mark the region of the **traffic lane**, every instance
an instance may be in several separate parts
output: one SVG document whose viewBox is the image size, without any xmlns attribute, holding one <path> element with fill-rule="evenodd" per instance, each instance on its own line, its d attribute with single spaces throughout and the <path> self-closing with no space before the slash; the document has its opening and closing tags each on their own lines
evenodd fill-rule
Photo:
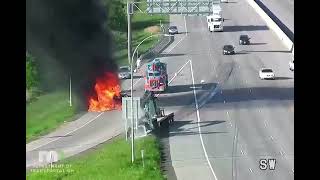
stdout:
<svg viewBox="0 0 320 180">
<path fill-rule="evenodd" d="M 294 32 L 294 0 L 259 0 L 279 19 L 283 23 L 293 32 Z"/>
<path fill-rule="evenodd" d="M 171 164 L 173 166 L 177 179 L 185 179 L 183 180 L 191 179 L 214 179 L 211 173 L 208 165 L 202 148 L 199 139 L 199 132 L 197 127 L 197 123 L 196 114 L 194 111 L 194 106 L 185 106 L 182 113 L 175 113 L 175 121 L 170 127 L 168 136 L 169 136 Z M 201 132 L 204 133 L 210 133 L 208 132 Z M 188 114 L 187 116 L 184 114 Z"/>
<path fill-rule="evenodd" d="M 59 136 L 59 139 L 41 147 L 37 149 L 26 153 L 26 158 L 27 164 L 31 165 L 31 164 L 35 165 L 39 164 L 38 159 L 38 155 L 39 151 L 46 151 L 53 150 L 57 151 L 61 150 L 64 154 L 65 158 L 81 152 L 89 148 L 96 146 L 96 145 L 105 141 L 115 136 L 120 134 L 124 129 L 121 117 L 121 111 L 116 110 L 114 111 L 109 111 L 104 113 L 93 121 L 85 126 L 82 127 L 67 135 L 63 136 Z"/>
<path fill-rule="evenodd" d="M 216 108 L 220 110 L 228 110 L 231 115 L 234 109 L 235 110 L 239 108 L 239 104 L 247 111 L 235 116 L 240 124 L 239 129 L 243 129 L 243 132 L 239 130 L 239 137 L 245 133 L 249 133 L 243 137 L 248 147 L 254 149 L 249 151 L 255 153 L 262 152 L 263 147 L 268 152 L 280 152 L 280 148 L 266 144 L 258 144 L 256 139 L 260 140 L 268 137 L 271 132 L 267 132 L 263 129 L 262 122 L 257 121 L 257 119 L 262 119 L 266 116 L 259 113 L 258 108 L 253 108 L 251 107 L 264 106 L 264 104 L 252 104 L 248 102 L 253 102 L 267 100 L 279 101 L 279 97 L 285 100 L 292 100 L 293 98 L 292 88 L 288 88 L 284 90 L 280 88 L 264 87 L 266 88 L 253 88 L 249 86 L 257 85 L 257 79 L 251 77 L 256 77 L 255 69 L 261 65 L 247 65 L 251 62 L 257 62 L 248 60 L 245 65 L 241 65 L 241 69 L 234 69 L 232 73 L 234 74 L 223 84 L 222 93 L 216 95 L 219 96 L 224 96 L 224 98 L 218 98 L 214 97 L 205 107 L 209 106 L 211 103 L 213 104 L 208 112 L 203 112 L 204 108 L 201 109 L 201 117 L 212 117 L 217 115 L 211 110 Z M 245 172 L 249 169 L 242 169 L 242 167 L 252 167 L 256 166 L 256 161 L 255 157 L 248 156 L 248 159 L 241 161 L 241 166 L 234 166 L 240 169 L 241 172 Z M 219 144 L 220 148 L 228 141 L 230 145 L 230 140 L 218 138 L 217 143 L 212 143 L 212 137 L 208 137 L 206 141 L 208 145 L 208 154 L 211 154 L 211 148 L 215 147 Z M 217 164 L 215 171 L 222 176 L 226 176 L 223 168 L 220 168 L 226 166 L 227 161 L 225 162 L 219 158 L 218 162 L 213 160 L 213 164 Z M 253 129 L 261 129 L 256 132 L 248 132 L 247 128 L 253 126 Z M 288 119 L 285 115 L 277 114 L 278 119 L 276 119 L 278 122 L 280 116 L 284 119 Z M 249 178 L 248 173 L 243 175 L 235 175 L 238 177 Z M 212 150 L 212 156 L 216 156 L 218 153 Z M 226 118 L 227 112 L 222 112 L 225 116 L 218 119 Z M 232 108 L 232 104 L 236 104 L 237 106 Z M 277 93 L 274 89 L 279 90 L 279 95 Z M 210 135 L 204 135 L 205 139 Z M 232 172 L 232 166 L 230 168 L 229 172 Z M 244 122 L 240 121 L 243 119 L 247 120 Z M 259 149 L 254 148 L 260 145 Z M 281 105 L 276 105 L 278 109 Z M 260 91 L 260 94 L 254 94 Z M 227 91 L 224 87 L 229 88 Z M 287 95 L 283 97 L 280 95 Z M 254 178 L 255 174 L 251 177 Z M 240 125 L 244 124 L 243 127 Z M 289 96 L 286 94 L 289 93 Z M 243 80 L 247 80 L 247 82 Z M 279 102 L 275 103 L 279 104 Z"/>
<path fill-rule="evenodd" d="M 250 21 L 243 22 L 238 14 L 228 18 L 232 11 L 224 8 L 228 10 L 224 11 L 226 20 L 226 25 L 229 25 L 231 27 L 238 27 L 236 28 L 226 28 L 228 33 L 213 33 L 211 43 L 212 43 L 211 47 L 216 51 L 222 53 L 222 45 L 219 49 L 219 44 L 223 44 L 223 40 L 226 43 L 237 43 L 240 33 L 244 32 L 237 32 L 243 30 L 252 33 L 256 40 L 262 40 L 268 43 L 266 44 L 256 45 L 251 48 L 278 48 L 266 53 L 268 55 L 261 55 L 261 53 L 255 52 L 252 54 L 255 56 L 248 56 L 248 54 L 239 54 L 235 56 L 223 56 L 221 59 L 225 61 L 228 60 L 233 59 L 233 61 L 239 63 L 234 65 L 234 67 L 240 66 L 241 72 L 245 72 L 247 71 L 254 72 L 249 75 L 245 75 L 245 77 L 241 77 L 237 80 L 244 83 L 234 88 L 247 87 L 249 82 L 245 80 L 251 81 L 252 77 L 257 77 L 257 74 L 260 67 L 265 65 L 261 62 L 274 58 L 271 56 L 279 56 L 277 51 L 281 51 L 281 45 L 278 45 L 277 38 L 273 36 L 270 31 L 267 31 L 266 27 L 263 31 L 264 24 L 262 20 L 255 13 L 251 15 L 250 16 Z M 238 13 L 244 16 L 247 12 L 251 10 L 249 6 L 245 4 L 241 5 L 245 7 L 245 12 Z M 247 166 L 254 166 L 256 163 L 253 159 L 247 162 Z M 280 64 L 280 66 L 284 67 L 284 60 L 280 59 L 280 63 L 277 60 L 276 65 Z M 244 66 L 248 63 L 254 63 L 258 60 L 258 65 L 254 65 Z M 269 38 L 276 43 L 275 45 L 268 42 Z M 246 116 L 250 115 L 250 111 L 248 113 L 244 113 Z M 238 60 L 237 56 L 244 59 Z M 289 57 L 286 56 L 287 62 L 289 61 Z M 212 117 L 214 115 L 212 114 L 206 116 Z M 288 71 L 282 70 L 285 74 Z M 251 25 L 260 25 L 258 26 L 249 26 Z M 259 49 L 255 51 L 264 51 Z M 261 138 L 266 135 L 261 135 L 260 134 Z M 251 84 L 255 85 L 256 81 Z M 260 36 L 256 36 L 257 34 L 261 34 Z M 254 14 L 257 16 L 254 18 Z M 213 59 L 219 59 L 219 57 Z M 273 59 L 279 59 L 278 57 Z M 230 83 L 232 85 L 236 83 Z M 263 37 L 268 38 L 267 40 Z M 270 34 L 265 34 L 267 32 Z M 264 58 L 269 58 L 265 60 Z M 244 21 L 248 19 L 244 19 Z M 248 46 L 249 48 L 252 46 Z M 215 56 L 215 52 L 213 55 Z M 233 87 L 231 86 L 231 90 Z M 218 144 L 222 144 L 222 142 Z"/>
<path fill-rule="evenodd" d="M 182 68 L 180 73 L 176 75 L 174 79 L 170 84 L 168 91 L 162 94 L 158 97 L 160 106 L 164 107 L 166 111 L 175 112 L 175 121 L 172 126 L 169 127 L 169 138 L 171 163 L 178 179 L 193 179 L 197 178 L 204 179 L 212 179 L 212 175 L 204 155 L 204 153 L 199 140 L 199 133 L 197 128 L 197 121 L 195 111 L 194 99 L 192 86 L 191 67 L 187 62 L 191 59 L 189 55 L 191 50 L 189 45 L 190 43 L 189 37 L 193 30 L 189 30 L 190 27 L 187 21 L 188 34 L 183 41 L 171 51 L 174 54 L 187 54 L 180 56 L 168 56 L 162 59 L 163 61 L 168 63 L 168 67 L 169 79 L 171 79 L 178 69 Z M 201 44 L 193 44 L 198 47 Z M 198 43 L 202 41 L 197 40 Z"/>
<path fill-rule="evenodd" d="M 256 56 L 256 59 L 261 59 L 266 67 L 271 67 L 275 69 L 276 73 L 280 71 L 279 76 L 293 77 L 293 73 L 290 71 L 288 71 L 289 67 L 288 62 L 292 59 L 292 55 L 280 41 L 273 31 L 268 28 L 265 23 L 260 17 L 247 2 L 248 1 L 242 0 L 244 1 L 238 1 L 238 3 L 229 5 L 223 4 L 224 15 L 227 20 L 225 22 L 225 30 L 224 34 L 229 37 L 225 37 L 231 44 L 235 44 L 237 54 L 236 58 L 248 57 L 244 55 L 251 55 Z M 238 45 L 240 34 L 247 34 L 251 39 L 251 45 L 247 46 L 242 46 Z M 235 8 L 239 14 L 233 14 Z"/>
<path fill-rule="evenodd" d="M 158 98 L 159 102 L 159 106 L 164 107 L 166 112 L 175 112 L 175 121 L 169 128 L 168 138 L 170 145 L 169 149 L 170 153 L 171 165 L 173 168 L 178 179 L 193 179 L 197 178 L 204 179 L 212 179 L 212 175 L 206 161 L 199 139 L 199 133 L 197 127 L 197 122 L 195 110 L 195 107 L 192 103 L 194 102 L 192 90 L 187 92 L 165 93 L 161 94 Z M 188 84 L 192 83 L 191 78 L 190 66 L 186 65 L 182 70 L 181 73 L 184 76 L 177 76 L 169 87 L 173 88 L 175 90 L 177 86 L 182 85 Z M 178 103 L 174 106 L 167 106 L 173 103 Z"/>
<path fill-rule="evenodd" d="M 279 136 L 284 147 L 287 147 L 288 151 L 293 147 L 293 141 L 288 141 L 293 134 L 293 112 L 290 107 L 293 105 L 294 85 L 293 73 L 288 69 L 288 63 L 291 59 L 291 53 L 282 52 L 284 48 L 277 38 L 270 29 L 265 31 L 252 31 L 254 37 L 261 39 L 268 44 L 261 45 L 265 47 L 255 46 L 249 46 L 246 48 L 250 48 L 254 51 L 259 51 L 251 54 L 244 54 L 244 56 L 239 55 L 235 57 L 235 61 L 237 61 L 239 65 L 238 81 L 246 80 L 239 84 L 248 87 L 255 87 L 248 90 L 251 91 L 251 96 L 255 96 L 257 98 L 262 97 L 271 98 L 272 96 L 279 100 L 277 110 L 287 112 L 283 119 L 276 118 L 270 118 L 270 123 L 271 121 L 274 125 L 270 128 L 278 131 L 273 133 L 279 134 L 282 132 L 286 132 Z M 244 7 L 249 7 L 245 0 L 244 3 L 240 5 L 244 8 L 239 8 L 240 13 L 245 17 L 240 18 L 232 13 L 234 8 L 225 6 L 225 10 L 235 24 L 244 24 L 248 22 L 244 19 L 249 19 L 249 16 L 244 13 L 248 10 Z M 261 81 L 258 77 L 258 73 L 259 67 L 270 67 L 274 69 L 276 76 L 278 76 L 277 80 L 273 81 Z M 251 15 L 253 18 L 248 21 L 249 23 L 263 25 L 263 20 L 258 17 L 256 18 Z M 266 48 L 276 50 L 269 52 L 259 52 L 262 48 Z M 290 105 L 284 106 L 284 110 L 281 106 L 284 101 L 282 100 L 289 100 Z M 273 114 L 278 111 L 274 110 L 266 114 L 274 115 Z M 265 111 L 267 111 L 270 106 L 266 106 Z M 278 112 L 282 115 L 286 113 Z M 278 127 L 283 127 L 283 129 L 278 129 Z"/>
<path fill-rule="evenodd" d="M 178 15 L 170 15 L 170 26 L 177 26 L 178 32 L 179 33 L 174 36 L 178 36 L 176 35 L 181 36 L 182 36 L 186 35 L 187 31 L 184 16 Z"/>
<path fill-rule="evenodd" d="M 235 163 L 234 169 L 238 169 L 239 172 L 245 172 L 250 169 L 258 168 L 258 158 L 275 158 L 278 160 L 291 155 L 283 147 L 284 143 L 280 142 L 278 137 L 271 125 L 267 120 L 267 128 L 264 124 L 265 120 L 261 118 L 261 116 L 269 118 L 264 111 L 258 108 L 246 108 L 246 106 L 250 107 L 259 106 L 263 103 L 259 102 L 255 102 L 239 103 L 229 103 L 226 98 L 221 98 L 220 102 L 226 100 L 226 104 L 229 106 L 234 106 L 234 108 L 223 108 L 225 107 L 224 103 L 219 103 L 202 108 L 200 113 L 203 123 L 216 123 L 213 127 L 208 125 L 203 127 L 203 131 L 223 132 L 223 134 L 207 134 L 203 136 L 207 147 L 209 156 L 212 156 L 212 163 L 218 177 L 225 177 L 232 174 L 233 170 L 231 165 L 228 170 L 225 166 L 232 164 L 231 161 L 231 157 L 242 157 L 241 161 L 235 160 L 234 165 Z M 286 169 L 284 175 L 289 174 L 290 166 L 281 163 L 281 165 L 277 163 L 277 174 L 280 169 Z M 279 112 L 276 116 L 282 116 L 275 119 L 280 121 L 285 118 L 286 113 L 284 111 L 281 115 Z M 237 126 L 238 130 L 236 141 L 233 139 L 235 132 L 234 127 Z M 262 172 L 256 172 L 252 178 L 259 177 L 257 174 Z M 241 175 L 236 175 L 235 173 L 233 174 L 242 180 Z M 234 144 L 234 149 L 229 147 Z M 280 155 L 285 152 L 285 157 Z M 270 177 L 262 176 L 269 180 Z M 270 111 L 273 111 L 279 107 L 276 107 Z M 279 179 L 283 179 L 278 174 Z"/>
<path fill-rule="evenodd" d="M 58 137 L 63 136 L 76 129 L 91 121 L 99 115 L 99 113 L 93 112 L 87 112 L 75 121 L 68 122 L 65 124 L 61 125 L 61 127 L 56 130 L 55 131 L 50 133 L 47 135 L 43 136 L 38 139 L 27 144 L 26 145 L 26 152 L 31 151 L 40 147 L 50 142 L 58 139 Z"/>
<path fill-rule="evenodd" d="M 259 106 L 264 106 L 259 104 L 251 104 L 248 102 L 255 102 L 257 100 L 261 101 L 272 97 L 275 102 L 278 98 L 276 92 L 268 91 L 274 89 L 281 89 L 279 88 L 258 88 L 259 90 L 249 87 L 256 85 L 259 80 L 251 77 L 256 77 L 255 69 L 260 66 L 258 61 L 247 60 L 245 64 L 241 64 L 241 69 L 233 69 L 233 75 L 223 85 L 230 90 L 225 90 L 222 87 L 222 93 L 216 95 L 219 96 L 224 96 L 224 98 L 214 98 L 204 107 L 206 107 L 211 103 L 217 102 L 211 108 L 217 108 L 219 103 L 223 106 L 229 106 L 230 112 L 231 115 L 233 111 L 238 109 L 238 106 L 230 108 L 235 101 L 235 104 L 242 104 L 246 111 L 235 116 L 239 121 L 239 137 L 244 136 L 244 143 L 245 141 L 249 150 L 253 153 L 263 153 L 263 151 L 272 153 L 276 152 L 280 152 L 280 147 L 273 145 L 273 146 L 266 143 L 257 143 L 262 140 L 269 137 L 270 132 L 265 131 L 262 123 L 256 120 L 261 119 L 266 116 L 259 113 L 258 108 L 250 109 L 250 107 Z M 239 172 L 245 172 L 249 169 L 243 169 L 242 167 L 252 167 L 256 166 L 256 161 L 255 157 L 248 156 L 248 159 L 241 161 L 241 166 L 236 166 L 239 170 Z M 223 171 L 226 169 L 220 169 L 226 165 L 224 164 L 220 165 L 216 168 L 217 174 L 221 174 L 221 176 L 225 176 Z M 207 117 L 205 116 L 211 117 L 215 115 L 212 111 L 208 111 L 207 114 L 203 112 L 204 108 L 201 108 L 201 116 Z M 207 140 L 208 144 L 208 151 L 211 151 L 212 138 L 209 136 Z M 244 174 L 242 175 L 238 174 L 237 177 L 250 178 L 251 176 L 254 180 L 255 175 L 247 176 L 250 174 Z M 221 142 L 214 143 L 213 147 L 219 144 L 220 147 L 228 141 L 221 139 Z M 286 90 L 282 90 L 281 95 L 291 92 L 292 88 Z M 253 129 L 259 129 L 259 131 L 248 131 L 248 127 L 253 127 Z M 278 114 L 277 117 L 282 116 L 286 120 L 286 115 Z M 224 161 L 221 160 L 213 162 L 216 164 Z M 289 100 L 293 98 L 293 95 L 287 97 Z M 261 94 L 255 95 L 256 92 L 261 92 Z M 213 149 L 213 155 L 217 155 L 216 154 Z M 233 172 L 230 166 L 230 172 Z M 257 150 L 256 146 L 260 146 Z M 227 113 L 221 113 L 223 114 L 227 115 Z M 245 121 L 241 122 L 243 118 Z M 246 58 L 250 60 L 250 57 Z M 279 104 L 277 107 L 281 107 Z M 247 82 L 243 80 L 244 78 Z M 252 90 L 254 91 L 252 95 Z M 218 109 L 222 110 L 223 108 Z M 203 136 L 207 137 L 208 135 Z"/>
</svg>

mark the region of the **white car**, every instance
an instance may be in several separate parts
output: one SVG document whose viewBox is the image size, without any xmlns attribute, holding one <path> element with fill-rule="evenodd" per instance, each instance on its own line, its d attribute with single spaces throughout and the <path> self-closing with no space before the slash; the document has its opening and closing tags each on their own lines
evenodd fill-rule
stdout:
<svg viewBox="0 0 320 180">
<path fill-rule="evenodd" d="M 221 3 L 228 3 L 228 0 L 220 0 Z"/>
<path fill-rule="evenodd" d="M 121 66 L 118 71 L 118 75 L 119 79 L 130 79 L 131 77 L 131 68 L 128 66 Z"/>
<path fill-rule="evenodd" d="M 293 60 L 289 62 L 289 69 L 292 71 L 294 71 L 294 60 Z"/>
<path fill-rule="evenodd" d="M 275 75 L 272 69 L 268 68 L 262 68 L 261 70 L 260 68 L 259 75 L 260 79 L 275 79 Z"/>
</svg>

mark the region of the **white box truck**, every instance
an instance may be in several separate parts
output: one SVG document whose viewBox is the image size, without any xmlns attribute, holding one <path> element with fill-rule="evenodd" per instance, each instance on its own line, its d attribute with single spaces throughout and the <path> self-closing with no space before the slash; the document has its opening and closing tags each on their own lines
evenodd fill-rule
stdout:
<svg viewBox="0 0 320 180">
<path fill-rule="evenodd" d="M 220 5 L 213 4 L 212 8 L 213 12 L 212 15 L 207 16 L 208 31 L 209 30 L 211 32 L 219 31 L 223 31 L 223 26 L 224 18 L 222 18 L 222 10 L 220 6 Z"/>
</svg>

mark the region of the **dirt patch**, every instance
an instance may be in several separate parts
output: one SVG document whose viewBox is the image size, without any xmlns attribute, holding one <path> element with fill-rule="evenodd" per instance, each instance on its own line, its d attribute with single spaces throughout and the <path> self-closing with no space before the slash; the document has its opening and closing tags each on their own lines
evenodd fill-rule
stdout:
<svg viewBox="0 0 320 180">
<path fill-rule="evenodd" d="M 158 26 L 151 26 L 144 29 L 145 32 L 154 33 L 159 33 L 160 31 L 160 27 Z"/>
</svg>

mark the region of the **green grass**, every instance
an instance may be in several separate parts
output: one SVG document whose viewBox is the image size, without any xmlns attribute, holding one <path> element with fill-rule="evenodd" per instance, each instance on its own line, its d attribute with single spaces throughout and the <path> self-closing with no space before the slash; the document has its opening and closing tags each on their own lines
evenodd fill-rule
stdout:
<svg viewBox="0 0 320 180">
<path fill-rule="evenodd" d="M 150 15 L 145 13 L 141 13 L 137 10 L 133 16 L 132 21 L 132 52 L 133 52 L 137 45 L 145 38 L 151 35 L 151 33 L 147 32 L 144 31 L 145 28 L 152 26 L 160 26 L 160 21 L 161 19 L 161 24 L 164 24 L 169 22 L 169 16 L 167 15 Z M 118 65 L 122 66 L 123 65 L 128 65 L 127 48 L 127 33 L 125 32 L 117 32 L 115 33 L 114 34 L 114 38 L 117 45 L 117 48 L 115 53 L 115 57 L 117 61 Z M 149 49 L 158 41 L 160 37 L 159 36 L 155 36 L 145 41 L 140 45 L 138 49 L 139 55 L 143 54 L 144 53 Z M 140 3 L 139 7 L 142 11 L 146 9 L 148 4 L 144 3 Z"/>
<path fill-rule="evenodd" d="M 69 105 L 69 97 L 67 91 L 58 91 L 39 96 L 37 99 L 26 105 L 26 112 L 27 117 L 26 122 L 26 137 L 27 143 L 39 136 L 47 133 L 51 131 L 57 127 L 65 121 L 69 120 L 73 117 L 76 112 L 75 109 L 76 105 L 76 101 L 73 101 L 73 105 L 71 108 Z"/>
<path fill-rule="evenodd" d="M 135 141 L 136 159 L 135 163 L 131 165 L 131 148 L 130 141 L 126 142 L 124 138 L 117 138 L 108 144 L 104 144 L 101 148 L 67 159 L 61 161 L 58 165 L 62 165 L 69 168 L 61 168 L 66 172 L 40 172 L 32 171 L 27 174 L 27 180 L 40 180 L 44 179 L 49 180 L 57 179 L 64 180 L 62 179 L 79 180 L 81 179 L 86 180 L 94 179 L 113 180 L 161 180 L 166 179 L 162 174 L 160 168 L 160 159 L 159 144 L 154 136 L 148 136 Z M 145 167 L 142 167 L 141 150 L 144 150 L 144 159 Z"/>
</svg>

